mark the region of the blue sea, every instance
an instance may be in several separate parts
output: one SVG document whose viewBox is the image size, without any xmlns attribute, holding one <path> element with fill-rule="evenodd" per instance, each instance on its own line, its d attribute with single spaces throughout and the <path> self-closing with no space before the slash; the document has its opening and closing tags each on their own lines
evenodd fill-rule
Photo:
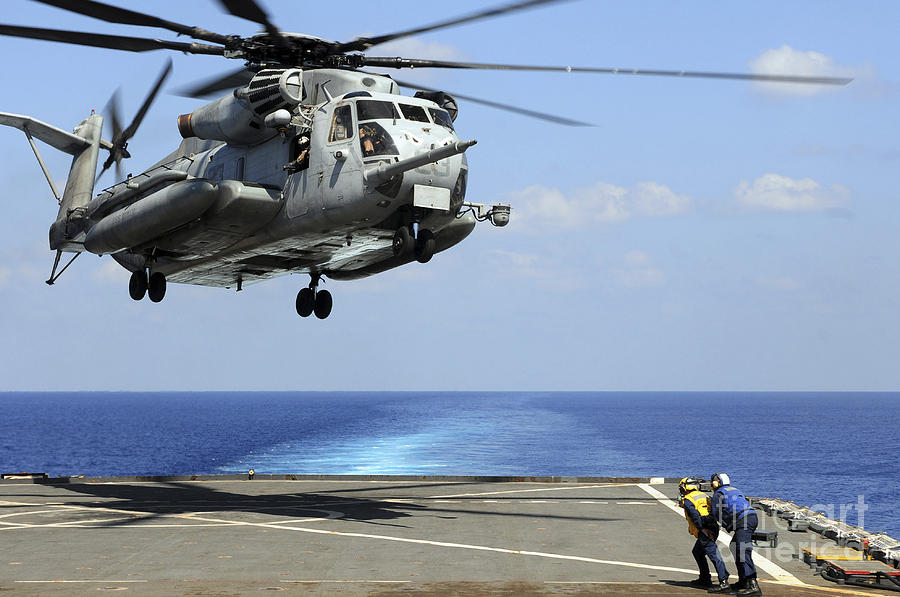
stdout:
<svg viewBox="0 0 900 597">
<path fill-rule="evenodd" d="M 36 393 L 0 393 L 0 472 L 45 472 L 53 476 L 83 475 L 92 476 L 242 473 L 252 468 L 261 473 L 491 475 L 650 476 L 677 477 L 727 472 L 735 485 L 751 495 L 783 498 L 839 514 L 844 509 L 847 521 L 900 538 L 900 457 L 900 393 L 607 393 L 503 392 L 191 393 Z"/>
</svg>

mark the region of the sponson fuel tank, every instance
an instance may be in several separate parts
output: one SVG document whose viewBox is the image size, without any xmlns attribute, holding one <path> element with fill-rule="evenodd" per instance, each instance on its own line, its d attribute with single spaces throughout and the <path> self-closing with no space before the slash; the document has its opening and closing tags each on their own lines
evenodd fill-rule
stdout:
<svg viewBox="0 0 900 597">
<path fill-rule="evenodd" d="M 89 230 L 84 242 L 85 249 L 96 254 L 109 254 L 147 242 L 199 217 L 211 207 L 218 197 L 217 187 L 211 181 L 200 179 L 193 179 L 172 184 L 143 198 L 128 206 L 107 216 Z"/>
</svg>

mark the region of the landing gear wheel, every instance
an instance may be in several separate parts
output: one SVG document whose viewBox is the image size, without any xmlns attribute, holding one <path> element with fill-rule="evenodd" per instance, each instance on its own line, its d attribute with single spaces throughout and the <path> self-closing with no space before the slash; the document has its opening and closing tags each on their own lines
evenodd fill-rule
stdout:
<svg viewBox="0 0 900 597">
<path fill-rule="evenodd" d="M 141 269 L 132 273 L 129 283 L 129 293 L 132 299 L 138 301 L 144 298 L 147 291 L 148 285 L 148 279 L 146 270 Z"/>
<path fill-rule="evenodd" d="M 406 226 L 401 226 L 395 233 L 392 246 L 394 255 L 398 256 L 409 252 L 414 245 L 414 241 L 410 229 Z"/>
<path fill-rule="evenodd" d="M 324 319 L 328 317 L 332 310 L 333 302 L 332 296 L 329 291 L 325 290 L 315 293 L 315 304 L 314 311 L 317 318 Z"/>
<path fill-rule="evenodd" d="M 312 314 L 316 302 L 314 291 L 310 288 L 302 288 L 299 292 L 296 299 L 296 309 L 298 314 L 302 317 L 307 317 Z"/>
<path fill-rule="evenodd" d="M 163 300 L 166 292 L 166 279 L 164 274 L 160 272 L 155 272 L 150 275 L 147 292 L 149 297 L 152 302 L 157 303 Z"/>
<path fill-rule="evenodd" d="M 415 245 L 415 255 L 418 262 L 423 263 L 427 263 L 434 255 L 436 246 L 436 242 L 433 233 L 427 229 L 419 229 Z"/>
</svg>

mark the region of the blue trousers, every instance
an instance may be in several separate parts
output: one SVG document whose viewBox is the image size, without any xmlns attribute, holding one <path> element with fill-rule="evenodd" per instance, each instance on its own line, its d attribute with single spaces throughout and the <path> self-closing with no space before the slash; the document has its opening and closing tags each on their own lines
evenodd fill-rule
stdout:
<svg viewBox="0 0 900 597">
<path fill-rule="evenodd" d="M 751 513 L 738 522 L 739 527 L 735 529 L 730 547 L 731 552 L 735 560 L 739 578 L 744 579 L 756 578 L 757 574 L 756 568 L 752 559 L 752 535 L 758 525 L 758 518 L 755 513 Z"/>
<path fill-rule="evenodd" d="M 707 540 L 702 535 L 696 541 L 693 548 L 692 553 L 697 563 L 701 578 L 711 578 L 710 571 L 706 558 L 707 556 L 711 560 L 716 570 L 717 576 L 720 582 L 728 579 L 729 574 L 722 558 L 715 540 Z"/>
</svg>

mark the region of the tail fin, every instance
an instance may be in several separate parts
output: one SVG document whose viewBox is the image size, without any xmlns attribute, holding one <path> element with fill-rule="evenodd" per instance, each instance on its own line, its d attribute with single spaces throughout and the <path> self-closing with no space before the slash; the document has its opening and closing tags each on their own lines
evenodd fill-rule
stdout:
<svg viewBox="0 0 900 597">
<path fill-rule="evenodd" d="M 15 127 L 24 132 L 59 204 L 59 211 L 56 220 L 50 230 L 50 246 L 51 250 L 78 252 L 82 250 L 79 236 L 85 231 L 76 224 L 81 219 L 83 208 L 91 199 L 101 140 L 103 117 L 93 113 L 76 127 L 73 134 L 30 117 L 0 112 L 0 124 Z M 60 197 L 35 143 L 34 137 L 59 150 L 74 156 L 63 195 Z"/>
<path fill-rule="evenodd" d="M 0 124 L 15 127 L 24 132 L 59 204 L 58 215 L 49 232 L 50 249 L 57 251 L 56 261 L 48 283 L 52 284 L 56 277 L 56 269 L 62 252 L 73 252 L 77 254 L 83 251 L 83 240 L 87 223 L 84 216 L 84 208 L 92 198 L 99 148 L 110 144 L 101 140 L 103 117 L 93 113 L 76 127 L 73 134 L 30 117 L 0 112 Z M 35 143 L 34 137 L 59 150 L 74 156 L 62 197 L 58 192 Z"/>
<path fill-rule="evenodd" d="M 97 167 L 103 118 L 96 114 L 92 114 L 75 128 L 74 135 L 84 140 L 85 144 L 74 156 L 59 207 L 57 218 L 50 228 L 50 248 L 54 250 L 79 252 L 83 250 L 82 242 L 85 231 L 84 208 L 92 198 Z"/>
</svg>

